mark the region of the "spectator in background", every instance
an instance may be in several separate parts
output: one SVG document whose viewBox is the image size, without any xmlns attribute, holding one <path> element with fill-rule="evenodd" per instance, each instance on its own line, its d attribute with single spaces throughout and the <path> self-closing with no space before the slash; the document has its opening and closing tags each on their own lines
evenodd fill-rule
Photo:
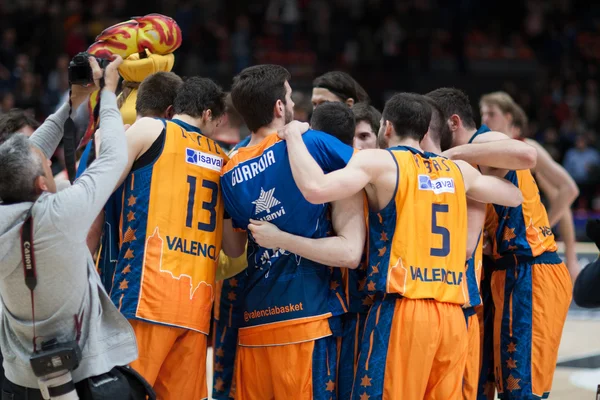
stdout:
<svg viewBox="0 0 600 400">
<path fill-rule="evenodd" d="M 246 15 L 241 15 L 236 18 L 236 28 L 231 37 L 231 49 L 234 62 L 234 74 L 236 74 L 251 64 L 251 43 L 250 21 Z"/>
<path fill-rule="evenodd" d="M 554 160 L 561 161 L 562 157 L 560 137 L 555 127 L 548 127 L 543 131 L 541 143 L 543 143 L 543 147 L 547 150 Z"/>
<path fill-rule="evenodd" d="M 19 109 L 14 109 L 0 115 L 0 143 L 7 139 L 9 135 L 16 133 L 20 133 L 26 136 L 30 137 L 40 125 L 30 114 L 23 110 Z"/>
<path fill-rule="evenodd" d="M 600 110 L 598 89 L 598 85 L 596 80 L 590 79 L 586 83 L 586 93 L 585 97 L 583 101 L 583 112 L 586 123 L 590 126 L 597 126 L 598 119 Z"/>
<path fill-rule="evenodd" d="M 0 45 L 0 90 L 3 90 L 11 88 L 11 73 L 15 64 L 16 48 L 16 31 L 12 28 L 8 28 L 3 31 L 2 37 L 2 41 Z"/>
<path fill-rule="evenodd" d="M 577 183 L 581 193 L 579 203 L 583 201 L 586 208 L 591 208 L 592 201 L 595 194 L 596 187 L 592 182 L 591 172 L 600 165 L 600 154 L 597 149 L 590 147 L 587 138 L 583 135 L 579 135 L 575 142 L 575 147 L 568 150 L 565 156 L 563 164 L 565 168 Z"/>
<path fill-rule="evenodd" d="M 15 108 L 15 100 L 14 95 L 10 92 L 6 92 L 2 97 L 2 99 L 0 103 L 0 113 L 5 113 L 9 111 L 14 108 Z"/>
<path fill-rule="evenodd" d="M 21 109 L 30 110 L 36 115 L 40 110 L 40 92 L 37 83 L 37 79 L 38 77 L 31 72 L 28 71 L 24 73 L 16 91 L 15 103 L 16 107 Z"/>
<path fill-rule="evenodd" d="M 70 60 L 67 54 L 61 54 L 57 59 L 55 68 L 49 73 L 48 78 L 47 88 L 50 93 L 57 97 L 57 103 L 60 98 L 68 89 L 69 84 L 68 79 L 68 67 Z"/>
</svg>

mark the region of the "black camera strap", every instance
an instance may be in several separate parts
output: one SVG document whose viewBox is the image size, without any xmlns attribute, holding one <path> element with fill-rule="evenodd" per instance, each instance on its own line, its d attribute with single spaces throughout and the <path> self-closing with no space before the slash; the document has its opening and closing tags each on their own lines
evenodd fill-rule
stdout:
<svg viewBox="0 0 600 400">
<path fill-rule="evenodd" d="M 37 352 L 37 339 L 35 325 L 35 309 L 34 290 L 37 285 L 37 278 L 34 247 L 33 240 L 33 225 L 32 210 L 30 207 L 25 220 L 21 228 L 21 248 L 25 283 L 30 291 L 31 299 L 32 322 L 33 334 L 33 345 L 34 353 Z M 76 334 L 76 341 L 79 342 L 81 335 L 84 312 L 80 315 L 74 315 L 74 319 Z"/>
<path fill-rule="evenodd" d="M 36 339 L 37 339 L 35 327 L 35 313 L 34 290 L 37 285 L 37 278 L 35 264 L 35 255 L 33 243 L 33 227 L 31 209 L 27 213 L 26 219 L 21 229 L 21 245 L 23 266 L 25 278 L 25 285 L 29 288 L 31 296 L 32 319 L 33 331 L 33 346 L 34 352 L 37 352 Z"/>
</svg>

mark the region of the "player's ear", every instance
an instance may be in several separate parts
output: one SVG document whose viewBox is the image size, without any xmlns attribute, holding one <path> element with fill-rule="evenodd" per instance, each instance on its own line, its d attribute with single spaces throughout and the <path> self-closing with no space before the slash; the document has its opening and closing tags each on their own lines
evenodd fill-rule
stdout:
<svg viewBox="0 0 600 400">
<path fill-rule="evenodd" d="M 169 105 L 166 110 L 165 113 L 164 117 L 169 120 L 172 119 L 175 113 L 174 114 L 174 109 L 172 105 Z"/>
<path fill-rule="evenodd" d="M 388 120 L 386 120 L 385 123 L 385 129 L 384 134 L 385 138 L 389 141 L 393 134 L 393 124 Z"/>
<path fill-rule="evenodd" d="M 212 110 L 208 109 L 206 110 L 204 110 L 202 114 L 202 119 L 205 123 L 210 121 L 213 119 Z"/>
<path fill-rule="evenodd" d="M 277 118 L 280 118 L 285 116 L 285 106 L 283 102 L 279 99 L 278 99 L 275 104 L 274 109 L 274 113 Z"/>
<path fill-rule="evenodd" d="M 460 127 L 461 122 L 460 117 L 456 114 L 452 114 L 448 120 L 448 124 L 451 131 L 454 132 Z"/>
<path fill-rule="evenodd" d="M 352 98 L 348 98 L 345 102 L 348 106 L 349 107 L 353 107 L 353 106 L 355 103 L 354 99 Z"/>
</svg>

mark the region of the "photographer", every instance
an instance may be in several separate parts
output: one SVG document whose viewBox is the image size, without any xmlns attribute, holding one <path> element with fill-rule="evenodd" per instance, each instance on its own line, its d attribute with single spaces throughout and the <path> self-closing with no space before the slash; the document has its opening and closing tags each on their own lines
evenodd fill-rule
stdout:
<svg viewBox="0 0 600 400">
<path fill-rule="evenodd" d="M 139 382 L 134 371 L 125 366 L 137 358 L 137 348 L 132 328 L 111 302 L 101 283 L 86 244 L 88 231 L 112 192 L 127 163 L 127 152 L 124 128 L 115 95 L 119 77 L 117 69 L 122 60 L 119 56 L 106 67 L 101 97 L 100 120 L 102 135 L 98 159 L 72 186 L 57 193 L 48 158 L 53 154 L 63 135 L 63 127 L 68 118 L 70 106 L 66 104 L 40 126 L 30 138 L 16 133 L 0 144 L 0 197 L 4 202 L 0 207 L 0 296 L 3 308 L 0 335 L 0 343 L 4 361 L 5 377 L 2 389 L 2 399 L 78 398 L 89 399 L 98 398 L 99 394 L 115 400 L 133 398 Z M 103 72 L 92 56 L 89 61 L 94 84 L 87 87 L 72 85 L 71 108 L 76 110 L 99 85 Z"/>
</svg>

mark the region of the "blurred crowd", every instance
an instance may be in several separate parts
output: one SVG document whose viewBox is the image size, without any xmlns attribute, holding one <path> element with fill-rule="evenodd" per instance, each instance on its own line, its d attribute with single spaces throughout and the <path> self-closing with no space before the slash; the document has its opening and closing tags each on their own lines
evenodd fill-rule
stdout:
<svg viewBox="0 0 600 400">
<path fill-rule="evenodd" d="M 574 208 L 600 210 L 599 174 L 595 172 L 600 164 L 598 133 L 600 126 L 600 100 L 598 96 L 600 48 L 600 4 L 578 0 L 477 2 L 465 0 L 229 0 L 154 0 L 143 3 L 106 0 L 82 1 L 15 0 L 0 3 L 0 115 L 14 108 L 26 109 L 36 120 L 43 120 L 66 98 L 68 91 L 67 64 L 75 54 L 86 49 L 104 28 L 133 16 L 159 12 L 173 17 L 182 28 L 183 44 L 176 54 L 175 72 L 183 76 L 204 75 L 227 84 L 235 73 L 254 63 L 281 63 L 291 71 L 296 87 L 309 87 L 314 77 L 327 70 L 339 69 L 348 71 L 368 90 L 375 106 L 383 105 L 385 90 L 407 90 L 407 81 L 415 75 L 430 74 L 441 62 L 452 61 L 457 77 L 472 74 L 472 64 L 479 61 L 509 60 L 535 65 L 535 72 L 525 85 L 510 78 L 504 79 L 503 88 L 524 108 L 529 118 L 528 135 L 540 141 L 584 189 Z M 312 108 L 308 94 L 297 91 L 297 117 L 308 119 Z M 475 103 L 481 93 L 470 93 Z"/>
</svg>

